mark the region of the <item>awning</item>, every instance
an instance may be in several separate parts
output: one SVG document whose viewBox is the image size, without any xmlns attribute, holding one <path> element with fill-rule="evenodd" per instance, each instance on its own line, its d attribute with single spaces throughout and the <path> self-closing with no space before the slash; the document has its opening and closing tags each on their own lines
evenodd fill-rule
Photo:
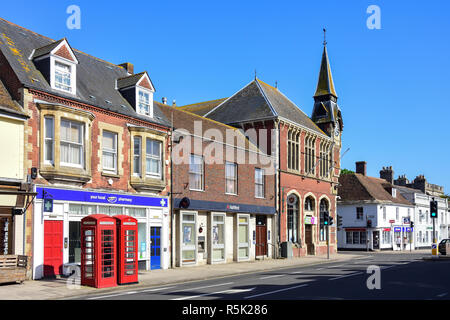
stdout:
<svg viewBox="0 0 450 320">
<path fill-rule="evenodd" d="M 26 211 L 28 207 L 32 202 L 34 198 L 37 194 L 36 192 L 25 191 L 21 190 L 8 190 L 0 189 L 0 207 L 8 207 L 22 210 L 22 213 Z M 11 214 L 13 214 L 13 210 L 11 210 Z"/>
</svg>

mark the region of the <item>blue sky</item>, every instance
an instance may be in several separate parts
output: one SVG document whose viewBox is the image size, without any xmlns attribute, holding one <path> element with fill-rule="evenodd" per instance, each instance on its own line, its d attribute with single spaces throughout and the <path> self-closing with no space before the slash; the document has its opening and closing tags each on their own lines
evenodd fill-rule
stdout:
<svg viewBox="0 0 450 320">
<path fill-rule="evenodd" d="M 56 40 L 66 36 L 73 47 L 113 63 L 132 62 L 136 73 L 147 69 L 157 90 L 155 99 L 168 98 L 169 104 L 174 99 L 181 105 L 230 96 L 253 79 L 255 68 L 260 79 L 272 85 L 277 81 L 279 89 L 308 114 L 312 113 L 313 99 L 322 53 L 323 27 L 327 28 L 328 51 L 337 92 L 344 119 L 343 151 L 351 148 L 342 160 L 342 167 L 354 170 L 355 161 L 368 161 L 368 175 L 377 176 L 382 166 L 393 166 L 396 176 L 405 173 L 410 180 L 420 174 L 425 174 L 429 182 L 445 186 L 446 193 L 450 193 L 450 171 L 448 167 L 450 155 L 449 107 L 446 95 L 449 91 L 450 5 L 449 1 L 361 1 L 335 1 L 331 0 L 311 1 L 128 1 L 28 1 L 16 0 L 2 3 L 1 17 Z M 70 30 L 66 27 L 67 7 L 74 4 L 81 8 L 81 30 Z M 366 25 L 368 6 L 373 4 L 381 8 L 381 30 L 369 30 Z"/>
</svg>

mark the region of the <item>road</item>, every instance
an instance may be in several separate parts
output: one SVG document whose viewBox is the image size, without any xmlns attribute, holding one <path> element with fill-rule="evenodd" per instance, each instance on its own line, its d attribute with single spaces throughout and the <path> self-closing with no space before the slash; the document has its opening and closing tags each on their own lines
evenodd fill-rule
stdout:
<svg viewBox="0 0 450 320">
<path fill-rule="evenodd" d="M 450 267 L 450 260 L 440 261 L 422 261 L 424 254 L 414 253 L 383 253 L 363 252 L 360 257 L 342 262 L 329 263 L 318 265 L 281 269 L 209 280 L 139 289 L 132 291 L 112 293 L 108 294 L 82 297 L 77 299 L 96 300 L 175 300 L 182 301 L 223 299 L 247 301 L 256 300 L 345 300 L 350 299 L 355 300 L 400 300 L 404 299 L 413 300 L 450 300 L 450 278 L 448 274 Z M 367 272 L 368 266 L 376 266 L 380 268 L 380 289 L 369 290 L 367 286 L 368 279 L 373 274 Z"/>
</svg>

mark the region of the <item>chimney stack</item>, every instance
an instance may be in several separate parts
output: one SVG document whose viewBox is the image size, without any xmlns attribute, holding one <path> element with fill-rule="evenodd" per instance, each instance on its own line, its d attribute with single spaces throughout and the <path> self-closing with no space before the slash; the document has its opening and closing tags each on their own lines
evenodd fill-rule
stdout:
<svg viewBox="0 0 450 320">
<path fill-rule="evenodd" d="M 360 162 L 356 162 L 356 173 L 362 174 L 362 175 L 366 176 L 367 174 L 367 163 L 364 161 L 358 161 Z"/>
<path fill-rule="evenodd" d="M 380 172 L 380 178 L 383 179 L 392 184 L 394 184 L 394 172 L 392 168 L 392 166 L 388 166 L 390 167 L 383 167 L 381 171 Z"/>
<path fill-rule="evenodd" d="M 133 75 L 134 73 L 134 65 L 130 63 L 126 62 L 128 63 L 119 64 L 119 66 L 123 67 L 130 75 Z"/>
</svg>

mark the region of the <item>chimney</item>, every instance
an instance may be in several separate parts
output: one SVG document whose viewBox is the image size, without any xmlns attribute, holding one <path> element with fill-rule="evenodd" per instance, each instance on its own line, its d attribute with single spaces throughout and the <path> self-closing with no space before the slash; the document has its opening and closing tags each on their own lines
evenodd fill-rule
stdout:
<svg viewBox="0 0 450 320">
<path fill-rule="evenodd" d="M 130 63 L 126 62 L 128 63 L 119 64 L 119 66 L 124 68 L 130 75 L 133 75 L 134 73 L 134 65 Z"/>
<path fill-rule="evenodd" d="M 362 174 L 362 175 L 366 176 L 367 172 L 367 163 L 364 161 L 358 161 L 360 162 L 356 162 L 356 173 Z"/>
<path fill-rule="evenodd" d="M 162 98 L 162 103 L 165 105 L 167 105 L 167 98 L 165 97 Z"/>
<path fill-rule="evenodd" d="M 388 166 L 390 167 L 383 167 L 381 171 L 380 172 L 380 178 L 383 179 L 392 184 L 394 184 L 394 172 L 392 168 L 392 166 Z"/>
</svg>

